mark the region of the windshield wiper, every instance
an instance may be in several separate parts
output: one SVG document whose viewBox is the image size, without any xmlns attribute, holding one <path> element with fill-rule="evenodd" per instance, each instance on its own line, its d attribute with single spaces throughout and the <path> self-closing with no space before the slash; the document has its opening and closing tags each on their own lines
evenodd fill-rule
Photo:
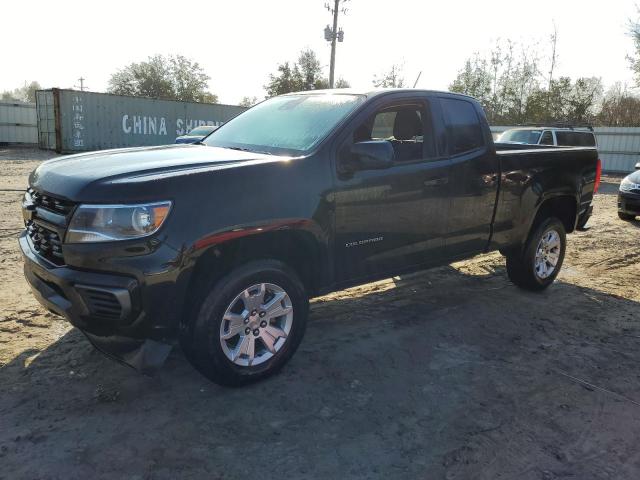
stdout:
<svg viewBox="0 0 640 480">
<path fill-rule="evenodd" d="M 270 155 L 273 155 L 273 153 L 267 151 L 263 151 L 257 150 L 241 147 L 233 147 L 229 146 L 231 147 L 223 147 L 230 149 L 240 151 L 255 153 Z"/>
</svg>

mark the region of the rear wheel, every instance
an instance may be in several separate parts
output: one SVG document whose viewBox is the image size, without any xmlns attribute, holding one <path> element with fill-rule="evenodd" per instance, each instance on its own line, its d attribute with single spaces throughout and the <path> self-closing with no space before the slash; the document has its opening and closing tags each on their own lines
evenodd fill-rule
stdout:
<svg viewBox="0 0 640 480">
<path fill-rule="evenodd" d="M 618 212 L 618 215 L 621 220 L 626 221 L 631 221 L 635 219 L 635 215 L 625 213 L 621 212 Z"/>
<path fill-rule="evenodd" d="M 199 371 L 214 382 L 224 385 L 237 386 L 263 379 L 277 372 L 292 356 L 302 339 L 306 325 L 308 302 L 303 285 L 295 273 L 281 262 L 273 260 L 251 262 L 234 270 L 226 276 L 217 281 L 205 296 L 188 330 L 182 339 L 183 347 L 190 360 Z"/>
<path fill-rule="evenodd" d="M 566 234 L 563 223 L 554 216 L 541 222 L 531 233 L 523 250 L 509 252 L 506 259 L 508 276 L 513 283 L 523 289 L 538 291 L 545 289 L 555 280 L 561 268 L 564 258 L 566 246 Z"/>
</svg>

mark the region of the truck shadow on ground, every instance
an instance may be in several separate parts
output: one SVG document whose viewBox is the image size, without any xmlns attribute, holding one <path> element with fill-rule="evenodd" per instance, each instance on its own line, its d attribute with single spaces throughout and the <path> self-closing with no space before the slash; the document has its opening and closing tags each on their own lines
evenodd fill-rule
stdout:
<svg viewBox="0 0 640 480">
<path fill-rule="evenodd" d="M 524 292 L 509 284 L 500 265 L 474 276 L 446 267 L 336 293 L 314 301 L 306 336 L 297 354 L 277 377 L 240 389 L 219 388 L 199 375 L 176 348 L 163 370 L 151 379 L 107 359 L 93 349 L 79 332 L 73 330 L 42 352 L 25 351 L 0 370 L 0 455 L 10 478 L 58 477 L 235 478 L 261 474 L 262 478 L 282 478 L 283 472 L 293 478 L 442 478 L 554 478 L 563 474 L 583 478 L 637 478 L 631 466 L 640 459 L 636 448 L 640 416 L 640 393 L 637 380 L 639 326 L 635 325 L 640 303 L 562 282 L 539 294 Z"/>
</svg>

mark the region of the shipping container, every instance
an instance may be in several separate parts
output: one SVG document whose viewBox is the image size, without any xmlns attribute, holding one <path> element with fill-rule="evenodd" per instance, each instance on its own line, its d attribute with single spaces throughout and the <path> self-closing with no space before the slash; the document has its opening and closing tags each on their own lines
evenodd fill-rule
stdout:
<svg viewBox="0 0 640 480">
<path fill-rule="evenodd" d="M 54 150 L 61 152 L 76 152 L 125 147 L 147 146 L 171 144 L 175 142 L 176 137 L 187 133 L 194 128 L 201 125 L 221 125 L 245 110 L 244 107 L 230 105 L 194 103 L 58 89 L 36 91 L 38 143 L 40 148 Z"/>
<path fill-rule="evenodd" d="M 602 163 L 603 172 L 610 173 L 627 173 L 634 170 L 636 163 L 640 162 L 640 127 L 594 127 L 594 132 L 598 146 L 598 150 Z M 509 129 L 519 127 L 505 126 L 492 126 L 491 130 L 495 138 L 501 133 Z"/>
<path fill-rule="evenodd" d="M 38 134 L 36 116 L 36 105 L 32 103 L 28 103 L 13 101 L 2 101 L 0 104 L 0 143 L 5 144 L 38 144 Z"/>
</svg>

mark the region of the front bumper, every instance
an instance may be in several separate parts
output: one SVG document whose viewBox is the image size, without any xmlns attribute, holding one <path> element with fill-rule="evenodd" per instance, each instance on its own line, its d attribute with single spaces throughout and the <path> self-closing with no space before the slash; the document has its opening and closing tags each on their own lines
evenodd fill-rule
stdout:
<svg viewBox="0 0 640 480">
<path fill-rule="evenodd" d="M 640 216 L 640 194 L 630 193 L 619 191 L 618 198 L 618 211 L 622 213 L 638 216 Z"/>
<path fill-rule="evenodd" d="M 144 373 L 151 373 L 163 364 L 171 349 L 169 344 L 149 338 L 150 323 L 141 307 L 141 288 L 135 279 L 127 276 L 83 271 L 67 267 L 55 266 L 38 256 L 32 249 L 27 236 L 24 232 L 20 237 L 19 241 L 24 260 L 24 270 L 25 276 L 37 300 L 46 308 L 56 314 L 63 316 L 73 325 L 80 329 L 96 348 L 108 356 L 131 366 Z"/>
</svg>

